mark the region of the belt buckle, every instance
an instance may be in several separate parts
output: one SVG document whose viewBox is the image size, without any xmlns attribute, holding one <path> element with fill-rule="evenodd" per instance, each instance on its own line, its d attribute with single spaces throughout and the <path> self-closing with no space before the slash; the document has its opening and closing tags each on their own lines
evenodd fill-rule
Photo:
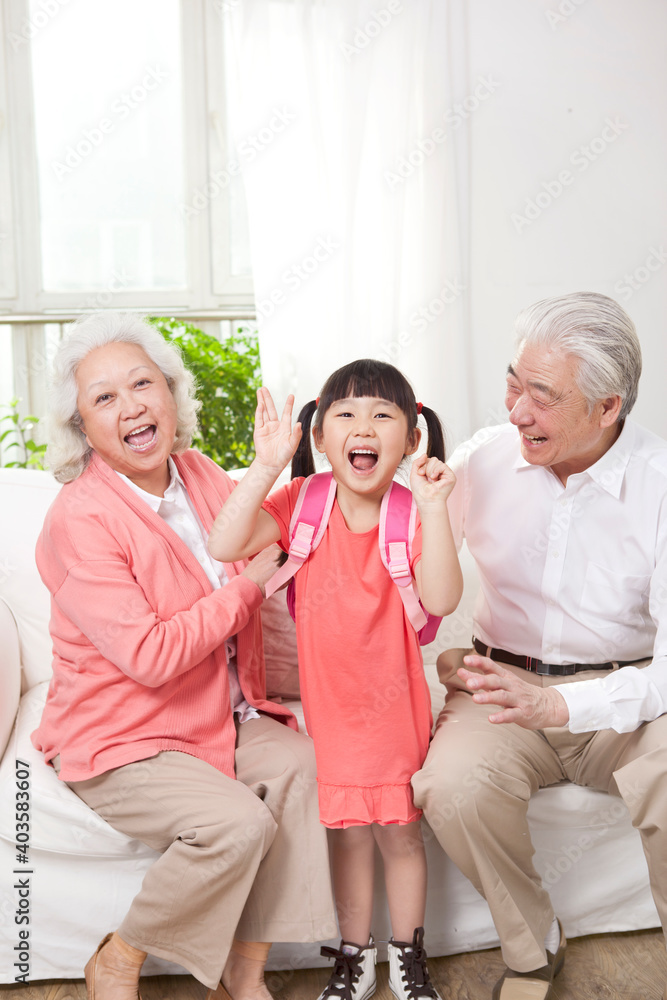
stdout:
<svg viewBox="0 0 667 1000">
<path fill-rule="evenodd" d="M 541 665 L 542 669 L 537 669 L 537 673 L 544 676 L 570 676 L 575 674 L 577 669 L 577 664 L 566 664 L 558 665 L 542 663 Z"/>
</svg>

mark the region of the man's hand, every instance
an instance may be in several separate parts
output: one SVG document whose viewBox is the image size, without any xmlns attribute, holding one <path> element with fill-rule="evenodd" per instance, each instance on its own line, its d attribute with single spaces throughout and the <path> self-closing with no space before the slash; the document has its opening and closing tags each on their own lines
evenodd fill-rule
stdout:
<svg viewBox="0 0 667 1000">
<path fill-rule="evenodd" d="M 457 672 L 473 695 L 473 700 L 480 704 L 491 704 L 500 706 L 501 710 L 489 715 L 489 721 L 495 723 L 513 722 L 524 728 L 531 730 L 566 726 L 569 720 L 569 712 L 565 701 L 560 693 L 553 688 L 544 688 L 527 683 L 499 664 L 487 657 L 471 654 L 464 657 L 464 662 L 469 669 L 460 668 Z"/>
<path fill-rule="evenodd" d="M 265 585 L 278 569 L 280 557 L 283 554 L 281 549 L 277 543 L 273 543 L 259 553 L 251 560 L 243 571 L 242 575 L 244 575 L 257 584 L 261 591 L 263 596 L 266 596 L 265 591 Z"/>
</svg>

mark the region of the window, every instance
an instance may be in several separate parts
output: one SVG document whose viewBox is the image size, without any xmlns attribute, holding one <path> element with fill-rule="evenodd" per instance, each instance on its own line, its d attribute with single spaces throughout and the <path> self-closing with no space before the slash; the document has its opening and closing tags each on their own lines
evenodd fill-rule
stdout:
<svg viewBox="0 0 667 1000">
<path fill-rule="evenodd" d="M 213 178 L 226 148 L 223 12 L 215 0 L 107 0 L 70 4 L 64 0 L 13 0 L 5 5 L 7 28 L 4 43 L 9 91 L 0 95 L 9 129 L 0 130 L 1 230 L 11 231 L 10 207 L 14 201 L 23 232 L 11 255 L 3 248 L 0 302 L 12 311 L 72 310 L 107 305 L 108 293 L 117 304 L 211 310 L 252 306 L 245 207 L 239 178 L 223 187 Z M 20 292 L 12 280 L 12 256 L 18 257 Z M 8 168 L 11 150 L 14 174 Z"/>
<path fill-rule="evenodd" d="M 153 3 L 136 4 L 131 0 L 98 0 L 93 4 L 76 4 L 62 11 L 31 43 L 31 63 L 38 186 L 40 263 L 44 293 L 90 292 L 94 290 L 159 291 L 188 288 L 184 219 L 178 208 L 185 191 L 183 73 L 178 0 L 161 0 L 159 12 Z M 31 17 L 36 18 L 41 0 L 31 0 Z M 87 39 L 104 37 L 104 45 L 87 45 Z"/>
<path fill-rule="evenodd" d="M 3 58 L 0 70 L 0 301 L 13 298 L 16 294 L 16 284 L 14 266 L 14 246 L 12 210 L 13 196 L 10 168 L 10 157 L 7 106 L 7 60 Z M 0 18 L 0 51 L 4 51 L 5 43 L 2 20 Z"/>
<path fill-rule="evenodd" d="M 221 169 L 232 160 L 227 139 L 226 85 L 224 73 L 224 11 L 217 0 L 100 0 L 90 3 L 65 0 L 0 0 L 3 17 L 0 33 L 4 69 L 0 74 L 0 350 L 4 368 L 12 346 L 15 394 L 28 396 L 24 406 L 41 414 L 42 372 L 25 371 L 26 350 L 45 356 L 49 348 L 41 318 L 49 313 L 65 318 L 96 308 L 135 308 L 194 317 L 211 333 L 220 333 L 220 320 L 254 316 L 245 204 L 238 176 L 221 185 Z"/>
</svg>

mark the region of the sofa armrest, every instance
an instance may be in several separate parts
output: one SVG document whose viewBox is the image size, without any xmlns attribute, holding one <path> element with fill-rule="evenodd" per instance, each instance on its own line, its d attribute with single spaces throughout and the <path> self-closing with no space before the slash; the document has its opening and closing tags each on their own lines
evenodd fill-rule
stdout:
<svg viewBox="0 0 667 1000">
<path fill-rule="evenodd" d="M 17 626 L 13 614 L 4 600 L 0 597 L 0 648 L 2 655 L 0 659 L 1 681 L 3 695 L 0 701 L 0 759 L 4 753 L 12 730 L 20 699 L 21 668 L 19 638 Z"/>
</svg>

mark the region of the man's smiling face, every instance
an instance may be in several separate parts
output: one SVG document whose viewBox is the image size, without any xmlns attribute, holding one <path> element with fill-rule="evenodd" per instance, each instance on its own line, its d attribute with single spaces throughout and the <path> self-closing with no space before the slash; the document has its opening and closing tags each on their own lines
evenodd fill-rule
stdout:
<svg viewBox="0 0 667 1000">
<path fill-rule="evenodd" d="M 621 430 L 616 421 L 620 400 L 618 396 L 596 402 L 591 410 L 576 381 L 578 358 L 559 350 L 549 350 L 545 345 L 526 345 L 521 348 L 513 362 L 508 366 L 505 402 L 512 422 L 520 432 L 522 457 L 531 464 L 550 467 L 564 484 L 570 474 L 583 471 L 597 461 L 611 445 Z"/>
</svg>

